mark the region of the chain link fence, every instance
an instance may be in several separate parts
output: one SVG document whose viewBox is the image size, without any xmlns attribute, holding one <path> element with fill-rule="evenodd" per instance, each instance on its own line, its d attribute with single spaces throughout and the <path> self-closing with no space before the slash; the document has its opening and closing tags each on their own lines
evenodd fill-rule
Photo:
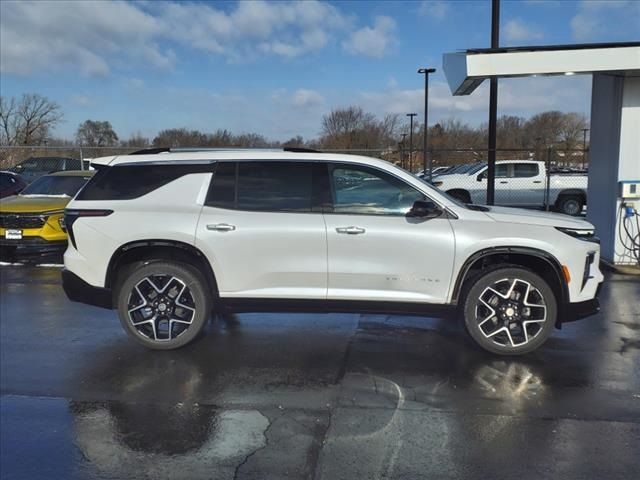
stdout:
<svg viewBox="0 0 640 480">
<path fill-rule="evenodd" d="M 495 205 L 500 205 L 555 210 L 572 215 L 582 215 L 587 203 L 588 160 L 585 150 L 563 150 L 555 148 L 538 148 L 534 149 L 500 149 L 496 151 Z M 140 149 L 135 147 L 23 146 L 0 147 L 0 170 L 11 170 L 23 176 L 28 183 L 40 176 L 54 171 L 84 169 L 90 168 L 91 158 L 127 154 Z M 485 204 L 487 199 L 487 167 L 488 149 L 439 149 L 427 151 L 432 161 L 431 183 L 466 203 Z M 394 163 L 427 180 L 430 176 L 424 172 L 424 158 L 422 150 L 397 147 L 379 149 L 356 149 L 322 150 L 329 153 L 341 153 L 374 157 Z"/>
</svg>

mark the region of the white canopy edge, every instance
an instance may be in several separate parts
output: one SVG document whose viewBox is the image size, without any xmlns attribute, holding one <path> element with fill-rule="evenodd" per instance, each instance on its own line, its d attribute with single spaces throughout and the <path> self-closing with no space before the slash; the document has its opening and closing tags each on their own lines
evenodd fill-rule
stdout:
<svg viewBox="0 0 640 480">
<path fill-rule="evenodd" d="M 480 52 L 460 52 L 443 54 L 443 67 L 452 95 L 469 95 L 488 77 L 510 77 L 544 75 L 557 75 L 588 74 L 596 72 L 608 72 L 629 75 L 640 75 L 640 46 L 606 48 L 526 51 L 511 51 L 490 53 Z"/>
</svg>

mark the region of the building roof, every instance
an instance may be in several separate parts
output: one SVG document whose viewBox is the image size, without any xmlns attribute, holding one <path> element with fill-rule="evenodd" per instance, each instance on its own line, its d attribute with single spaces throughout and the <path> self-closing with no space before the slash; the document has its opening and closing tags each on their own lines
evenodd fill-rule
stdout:
<svg viewBox="0 0 640 480">
<path fill-rule="evenodd" d="M 461 52 L 448 53 L 443 56 L 443 66 L 448 83 L 453 95 L 469 95 L 487 78 L 496 77 L 505 77 L 561 75 L 604 73 L 629 76 L 640 76 L 640 42 L 627 42 L 625 43 L 611 43 L 515 47 L 491 49 L 472 49 Z"/>
</svg>

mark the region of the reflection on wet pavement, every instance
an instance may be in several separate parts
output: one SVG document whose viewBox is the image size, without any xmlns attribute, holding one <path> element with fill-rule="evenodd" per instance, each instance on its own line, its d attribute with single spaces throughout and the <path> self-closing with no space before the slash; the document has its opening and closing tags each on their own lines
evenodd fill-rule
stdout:
<svg viewBox="0 0 640 480">
<path fill-rule="evenodd" d="M 489 355 L 474 347 L 454 321 L 404 316 L 337 314 L 238 314 L 215 318 L 202 341 L 175 352 L 149 352 L 127 341 L 113 312 L 67 302 L 60 289 L 58 269 L 0 267 L 1 470 L 3 478 L 192 478 L 322 478 L 326 479 L 387 478 L 629 478 L 640 469 L 637 447 L 640 440 L 640 301 L 640 281 L 610 276 L 602 294 L 603 312 L 595 317 L 563 327 L 539 352 L 515 359 Z"/>
</svg>

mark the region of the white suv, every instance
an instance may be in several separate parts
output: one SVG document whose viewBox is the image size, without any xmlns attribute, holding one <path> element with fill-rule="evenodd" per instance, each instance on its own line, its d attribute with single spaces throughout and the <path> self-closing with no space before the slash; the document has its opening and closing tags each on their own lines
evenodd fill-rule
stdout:
<svg viewBox="0 0 640 480">
<path fill-rule="evenodd" d="M 598 310 L 597 293 L 603 277 L 599 269 L 599 245 L 592 225 L 577 218 L 535 211 L 462 204 L 413 175 L 385 161 L 366 157 L 293 150 L 157 151 L 92 160 L 98 172 L 66 209 L 65 216 L 70 242 L 64 257 L 63 287 L 71 300 L 117 309 L 124 329 L 139 343 L 154 349 L 174 349 L 189 343 L 201 333 L 213 309 L 222 307 L 249 310 L 292 310 L 406 312 L 437 316 L 458 312 L 470 336 L 484 349 L 500 354 L 522 354 L 538 348 L 561 323 L 586 316 Z"/>
</svg>

